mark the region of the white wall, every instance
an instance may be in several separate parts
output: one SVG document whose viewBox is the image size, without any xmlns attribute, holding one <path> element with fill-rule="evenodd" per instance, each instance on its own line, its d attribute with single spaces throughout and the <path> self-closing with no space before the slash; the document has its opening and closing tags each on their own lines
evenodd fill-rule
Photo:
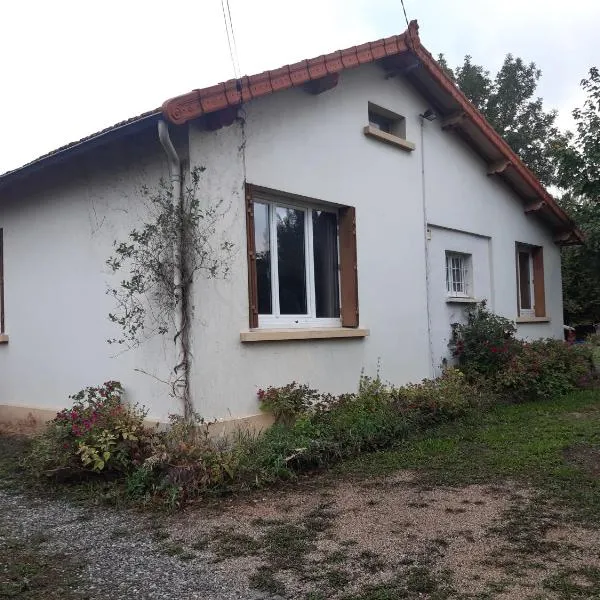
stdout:
<svg viewBox="0 0 600 600">
<path fill-rule="evenodd" d="M 469 294 L 478 300 L 486 300 L 489 307 L 493 310 L 494 295 L 492 291 L 491 254 L 491 240 L 486 237 L 465 232 L 430 226 L 428 232 L 429 307 L 430 315 L 432 356 L 435 375 L 440 374 L 445 361 L 451 358 L 448 347 L 451 331 L 451 323 L 465 322 L 465 312 L 469 305 L 455 302 L 449 302 L 446 287 L 446 251 L 470 255 L 471 259 L 470 287 Z"/>
<path fill-rule="evenodd" d="M 497 313 L 516 318 L 515 241 L 544 246 L 547 309 L 552 322 L 518 327 L 521 336 L 563 335 L 559 253 L 547 231 L 532 217 L 524 216 L 522 204 L 499 180 L 487 177 L 485 164 L 452 134 L 441 131 L 439 122 L 425 123 L 422 144 L 419 114 L 428 106 L 401 78 L 385 79 L 382 69 L 372 65 L 342 73 L 338 87 L 314 97 L 298 89 L 280 92 L 245 106 L 246 127 L 237 124 L 214 132 L 201 131 L 192 124 L 189 129 L 189 164 L 206 166 L 200 191 L 203 202 L 224 201 L 218 237 L 236 244 L 230 275 L 226 280 L 197 279 L 194 295 L 192 394 L 198 411 L 207 417 L 240 417 L 258 413 L 257 388 L 299 381 L 333 393 L 355 390 L 362 369 L 373 375 L 380 362 L 382 377 L 400 384 L 430 376 L 443 355 L 455 309 L 445 303 L 444 251 L 461 247 L 475 256 L 477 296 L 487 297 Z M 60 407 L 67 394 L 109 378 L 121 380 L 133 399 L 149 405 L 151 416 L 163 418 L 175 409 L 165 386 L 133 370 L 138 367 L 167 379 L 173 344 L 159 338 L 140 349 L 114 358 L 115 349 L 103 341 L 116 333 L 105 316 L 113 307 L 106 293 L 106 261 L 114 239 L 119 239 L 140 219 L 139 184 L 151 184 L 168 173 L 162 151 L 154 135 L 90 155 L 49 178 L 37 177 L 16 195 L 0 199 L 0 227 L 4 228 L 7 332 L 11 342 L 0 347 L 0 403 Z M 248 329 L 248 302 L 244 191 L 245 182 L 331 203 L 356 207 L 360 321 L 372 333 L 365 339 L 240 343 L 240 331 Z M 363 136 L 369 101 L 406 116 L 407 138 L 417 146 L 411 154 Z M 423 194 L 432 238 L 429 244 L 429 302 L 431 309 L 428 319 Z"/>
<path fill-rule="evenodd" d="M 533 215 L 528 216 L 524 214 L 523 204 L 498 177 L 488 177 L 485 163 L 453 135 L 442 131 L 437 122 L 424 124 L 424 132 L 427 216 L 430 224 L 466 231 L 489 237 L 490 266 L 492 287 L 490 295 L 490 307 L 499 314 L 513 320 L 517 318 L 517 289 L 515 255 L 515 243 L 520 242 L 543 247 L 546 301 L 546 314 L 551 319 L 549 323 L 518 324 L 518 335 L 527 338 L 550 337 L 563 338 L 562 287 L 560 265 L 560 251 L 553 241 L 551 232 Z"/>
<path fill-rule="evenodd" d="M 50 174 L 35 176 L 27 186 L 21 186 L 0 198 L 0 226 L 4 231 L 4 266 L 6 331 L 10 343 L 0 345 L 0 404 L 17 405 L 57 409 L 67 404 L 67 396 L 86 386 L 98 384 L 110 379 L 121 380 L 126 387 L 129 399 L 149 407 L 152 416 L 164 418 L 174 409 L 166 387 L 148 376 L 135 372 L 135 368 L 145 369 L 163 379 L 167 378 L 171 345 L 166 340 L 156 339 L 138 350 L 122 353 L 122 348 L 108 345 L 106 340 L 119 334 L 106 315 L 115 308 L 106 292 L 109 275 L 104 261 L 111 255 L 113 240 L 123 238 L 144 213 L 138 192 L 141 184 L 153 185 L 167 170 L 155 135 L 91 154 L 86 160 L 76 161 Z"/>
<path fill-rule="evenodd" d="M 369 338 L 242 344 L 239 340 L 240 331 L 248 329 L 248 303 L 245 220 L 243 192 L 244 170 L 240 151 L 241 131 L 238 125 L 211 133 L 190 129 L 190 163 L 206 165 L 206 195 L 231 201 L 226 227 L 239 252 L 228 281 L 198 283 L 194 337 L 195 365 L 193 388 L 199 410 L 206 415 L 221 415 L 225 409 L 238 416 L 257 412 L 256 392 L 259 387 L 285 384 L 296 379 L 328 392 L 355 391 L 361 370 L 374 375 L 380 359 L 382 377 L 400 383 L 429 375 L 424 269 L 423 215 L 420 200 L 420 166 L 418 153 L 406 153 L 364 137 L 362 130 L 367 123 L 367 104 L 369 100 L 408 117 L 407 134 L 413 140 L 418 133 L 416 115 L 426 107 L 413 92 L 401 93 L 398 81 L 385 80 L 383 71 L 375 66 L 343 74 L 337 88 L 315 97 L 297 89 L 279 93 L 246 106 L 246 178 L 249 183 L 328 202 L 356 207 L 360 317 L 361 325 L 371 330 Z"/>
<path fill-rule="evenodd" d="M 400 384 L 432 375 L 447 351 L 448 328 L 458 309 L 445 303 L 445 277 L 442 257 L 448 243 L 459 240 L 476 255 L 478 296 L 489 298 L 492 307 L 510 318 L 516 318 L 515 240 L 545 246 L 547 303 L 552 323 L 519 327 L 519 334 L 533 336 L 561 335 L 562 313 L 558 249 L 552 245 L 550 235 L 532 218 L 525 217 L 522 204 L 508 188 L 486 175 L 486 165 L 450 133 L 441 132 L 439 122 L 425 123 L 424 137 L 427 214 L 430 224 L 464 230 L 478 235 L 442 234 L 438 226 L 431 242 L 431 323 L 427 319 L 425 271 L 421 125 L 418 115 L 428 106 L 403 80 L 386 78 L 377 66 L 367 66 L 343 73 L 337 88 L 313 97 L 298 89 L 277 93 L 246 106 L 245 139 L 238 125 L 209 133 L 190 128 L 190 163 L 206 165 L 205 195 L 231 203 L 224 228 L 239 250 L 229 281 L 198 282 L 194 336 L 195 360 L 193 388 L 198 408 L 203 414 L 240 416 L 256 412 L 256 389 L 300 380 L 327 392 L 353 391 L 362 368 L 373 375 L 380 360 L 382 377 Z M 357 221 L 360 324 L 372 332 L 365 340 L 298 341 L 240 344 L 239 333 L 248 327 L 247 280 L 243 179 L 250 183 L 335 204 L 356 206 Z M 365 137 L 361 130 L 367 122 L 367 105 L 369 101 L 407 117 L 407 138 L 417 145 L 416 151 L 410 154 Z M 427 330 L 432 327 L 432 344 L 430 349 Z M 244 158 L 240 151 L 246 139 Z"/>
</svg>

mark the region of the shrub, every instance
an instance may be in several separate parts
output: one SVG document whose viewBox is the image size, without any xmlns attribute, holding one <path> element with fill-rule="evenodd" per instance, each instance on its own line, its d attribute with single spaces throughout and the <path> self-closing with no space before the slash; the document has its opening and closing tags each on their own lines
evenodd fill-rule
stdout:
<svg viewBox="0 0 600 600">
<path fill-rule="evenodd" d="M 403 412 L 417 412 L 422 426 L 454 419 L 463 415 L 473 408 L 483 405 L 485 401 L 490 401 L 479 388 L 469 382 L 461 371 L 451 367 L 445 371 L 440 378 L 432 379 L 426 379 L 418 384 L 410 384 L 394 390 L 396 408 Z"/>
<path fill-rule="evenodd" d="M 468 383 L 460 371 L 452 368 L 439 380 L 426 380 L 419 384 L 397 388 L 384 384 L 379 377 L 361 376 L 358 393 L 336 396 L 326 395 L 313 399 L 311 410 L 307 410 L 290 425 L 276 424 L 255 440 L 252 450 L 246 454 L 253 465 L 241 469 L 247 473 L 253 472 L 261 482 L 293 477 L 296 473 L 329 465 L 343 458 L 366 452 L 390 447 L 407 437 L 415 428 L 458 417 L 481 401 L 481 395 L 474 386 Z"/>
<path fill-rule="evenodd" d="M 298 417 L 307 412 L 319 401 L 320 396 L 318 392 L 310 388 L 306 385 L 293 382 L 282 387 L 269 387 L 265 390 L 259 389 L 257 393 L 261 409 L 272 414 L 275 418 L 275 423 L 281 423 L 285 425 L 291 425 Z"/>
<path fill-rule="evenodd" d="M 585 341 L 595 347 L 600 347 L 600 333 L 593 333 L 595 334 L 590 334 L 587 336 Z"/>
<path fill-rule="evenodd" d="M 191 499 L 211 490 L 220 491 L 231 485 L 238 475 L 239 465 L 246 448 L 241 439 L 214 439 L 209 434 L 209 425 L 200 415 L 194 414 L 191 421 L 179 415 L 170 415 L 170 423 L 167 429 L 154 435 L 151 442 L 150 454 L 139 468 L 127 479 L 127 490 L 130 497 L 148 500 L 159 496 L 172 508 L 179 506 Z"/>
<path fill-rule="evenodd" d="M 590 349 L 582 345 L 570 345 L 560 340 L 548 339 L 521 344 L 519 351 L 514 354 L 504 369 L 496 375 L 495 382 L 497 391 L 503 396 L 510 400 L 519 402 L 545 400 L 568 393 L 580 385 L 591 373 L 593 364 Z"/>
<path fill-rule="evenodd" d="M 494 314 L 486 308 L 486 303 L 482 302 L 467 311 L 466 323 L 453 325 L 452 339 L 449 345 L 461 368 L 470 379 L 480 376 L 491 377 L 504 368 L 518 349 L 520 343 L 514 339 L 516 328 L 512 321 Z"/>
<path fill-rule="evenodd" d="M 88 387 L 69 398 L 73 401 L 72 406 L 59 412 L 42 434 L 33 440 L 30 452 L 24 463 L 33 473 L 65 477 L 76 476 L 86 473 L 125 473 L 132 470 L 143 461 L 148 448 L 151 432 L 142 425 L 147 412 L 136 405 L 130 406 L 122 402 L 123 388 L 119 382 L 109 381 L 98 387 Z"/>
</svg>

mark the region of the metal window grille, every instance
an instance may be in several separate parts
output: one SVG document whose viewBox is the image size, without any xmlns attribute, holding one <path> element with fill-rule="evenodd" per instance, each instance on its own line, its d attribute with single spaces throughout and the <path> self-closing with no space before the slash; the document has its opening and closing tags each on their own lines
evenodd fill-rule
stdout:
<svg viewBox="0 0 600 600">
<path fill-rule="evenodd" d="M 454 253 L 446 253 L 446 277 L 447 293 L 452 296 L 468 296 L 469 292 L 468 286 L 469 274 L 468 256 Z"/>
</svg>

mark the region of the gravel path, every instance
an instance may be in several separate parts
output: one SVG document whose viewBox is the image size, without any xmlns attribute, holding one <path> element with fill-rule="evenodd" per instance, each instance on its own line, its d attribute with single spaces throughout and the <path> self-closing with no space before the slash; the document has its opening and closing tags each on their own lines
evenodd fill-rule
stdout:
<svg viewBox="0 0 600 600">
<path fill-rule="evenodd" d="M 157 529 L 167 517 L 142 515 L 131 511 L 108 510 L 103 508 L 83 508 L 61 501 L 33 498 L 0 490 L 0 545 L 11 538 L 35 544 L 38 551 L 50 555 L 64 555 L 82 565 L 81 574 L 74 584 L 75 596 L 91 600 L 115 600 L 135 598 L 145 600 L 221 600 L 275 598 L 249 589 L 245 579 L 222 564 L 213 562 L 210 553 L 193 551 L 183 554 L 179 547 L 175 556 L 168 556 L 168 540 L 157 534 Z"/>
</svg>

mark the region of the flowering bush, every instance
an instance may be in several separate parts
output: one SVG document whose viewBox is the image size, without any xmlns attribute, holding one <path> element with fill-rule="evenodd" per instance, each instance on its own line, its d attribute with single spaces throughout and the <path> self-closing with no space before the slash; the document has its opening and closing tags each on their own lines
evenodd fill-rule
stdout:
<svg viewBox="0 0 600 600">
<path fill-rule="evenodd" d="M 304 384 L 300 384 L 293 382 L 281 387 L 274 387 L 270 386 L 265 390 L 259 389 L 257 393 L 260 404 L 261 410 L 271 413 L 275 418 L 275 422 L 289 426 L 300 416 L 306 413 L 318 404 L 320 399 L 320 394 L 315 390 Z"/>
<path fill-rule="evenodd" d="M 519 402 L 544 400 L 566 394 L 582 384 L 594 368 L 590 349 L 582 345 L 571 345 L 561 340 L 547 339 L 528 343 L 522 342 L 503 370 L 497 373 L 495 380 L 497 391 L 503 396 L 510 400 Z"/>
<path fill-rule="evenodd" d="M 512 321 L 494 314 L 486 308 L 485 301 L 468 311 L 466 323 L 462 324 L 458 323 L 453 325 L 452 339 L 449 345 L 453 354 L 458 360 L 461 370 L 470 378 L 482 376 L 489 377 L 497 373 L 505 367 L 519 347 L 519 341 L 514 338 L 516 327 Z"/>
<path fill-rule="evenodd" d="M 419 426 L 426 427 L 434 423 L 458 417 L 482 401 L 482 394 L 456 369 L 450 369 L 440 378 L 397 388 L 383 382 L 379 376 L 373 377 L 362 375 L 357 393 L 338 396 L 322 396 L 289 426 L 277 424 L 266 431 L 257 441 L 249 455 L 252 465 L 246 470 L 260 473 L 257 480 L 268 481 L 294 476 L 295 473 L 329 465 L 342 458 L 369 451 L 390 447 L 404 439 Z"/>
<path fill-rule="evenodd" d="M 137 406 L 129 406 L 122 402 L 123 388 L 119 382 L 109 381 L 98 387 L 88 387 L 69 398 L 73 401 L 72 406 L 59 412 L 49 424 L 45 432 L 34 440 L 26 464 L 33 472 L 62 476 L 75 475 L 87 472 L 127 472 L 142 462 L 147 451 L 151 432 L 144 427 L 143 422 L 147 412 Z"/>
</svg>

